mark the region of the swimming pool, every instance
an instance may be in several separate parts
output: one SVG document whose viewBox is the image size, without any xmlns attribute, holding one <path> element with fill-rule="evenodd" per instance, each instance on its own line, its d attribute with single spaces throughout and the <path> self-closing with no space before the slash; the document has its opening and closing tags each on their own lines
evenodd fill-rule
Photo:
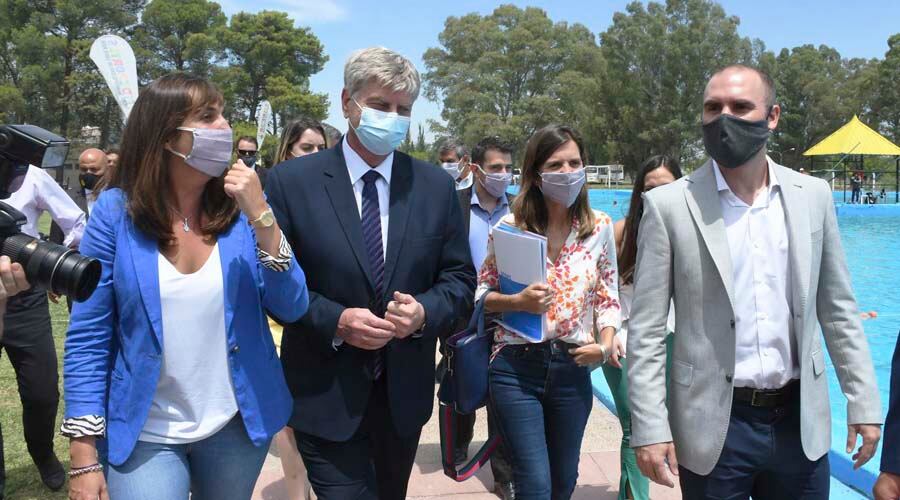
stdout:
<svg viewBox="0 0 900 500">
<path fill-rule="evenodd" d="M 890 384 L 891 360 L 900 325 L 900 288 L 895 283 L 900 274 L 900 205 L 838 205 L 838 222 L 850 272 L 852 284 L 861 311 L 877 311 L 878 317 L 863 322 L 873 357 L 883 409 L 886 414 Z M 881 451 L 860 471 L 853 471 L 849 456 L 843 450 L 846 440 L 846 400 L 841 391 L 830 359 L 826 355 L 832 414 L 832 450 L 830 454 L 832 473 L 838 480 L 868 494 L 879 472 Z M 624 217 L 628 210 L 630 191 L 620 190 L 589 190 L 591 207 L 606 213 L 616 220 Z M 605 379 L 594 373 L 595 392 L 604 401 Z"/>
</svg>

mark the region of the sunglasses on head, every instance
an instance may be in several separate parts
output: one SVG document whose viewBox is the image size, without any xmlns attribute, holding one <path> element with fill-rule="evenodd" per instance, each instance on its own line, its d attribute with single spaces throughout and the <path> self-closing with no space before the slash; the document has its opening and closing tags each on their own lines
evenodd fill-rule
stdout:
<svg viewBox="0 0 900 500">
<path fill-rule="evenodd" d="M 257 150 L 238 150 L 238 153 L 243 156 L 251 156 L 257 154 Z"/>
</svg>

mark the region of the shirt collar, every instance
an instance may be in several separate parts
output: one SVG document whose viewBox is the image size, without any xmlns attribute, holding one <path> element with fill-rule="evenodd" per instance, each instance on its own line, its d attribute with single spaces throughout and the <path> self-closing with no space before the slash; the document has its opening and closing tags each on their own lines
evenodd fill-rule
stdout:
<svg viewBox="0 0 900 500">
<path fill-rule="evenodd" d="M 717 189 L 719 192 L 726 191 L 730 193 L 732 192 L 726 181 L 721 173 L 721 167 L 712 159 L 713 168 L 715 175 L 717 185 Z M 777 186 L 780 190 L 780 184 L 775 173 L 772 161 L 767 158 L 768 178 L 769 183 L 768 186 L 770 190 L 774 190 Z"/>
<path fill-rule="evenodd" d="M 367 172 L 373 169 L 361 157 L 353 148 L 349 146 L 346 137 L 342 142 L 342 149 L 352 185 L 359 181 Z M 374 168 L 382 177 L 388 185 L 390 185 L 394 152 L 391 152 L 381 163 Z"/>
<path fill-rule="evenodd" d="M 467 189 L 473 186 L 473 182 L 474 174 L 470 172 L 466 178 L 462 180 L 456 179 L 456 190 L 462 190 Z"/>
</svg>

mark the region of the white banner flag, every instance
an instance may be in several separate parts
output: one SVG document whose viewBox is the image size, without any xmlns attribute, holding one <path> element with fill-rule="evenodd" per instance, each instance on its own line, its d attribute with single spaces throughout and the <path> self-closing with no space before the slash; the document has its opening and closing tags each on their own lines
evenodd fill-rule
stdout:
<svg viewBox="0 0 900 500">
<path fill-rule="evenodd" d="M 125 40 L 115 35 L 104 35 L 94 41 L 90 50 L 90 58 L 97 66 L 109 87 L 126 120 L 138 96 L 138 83 L 136 71 L 136 63 L 133 51 Z"/>
<path fill-rule="evenodd" d="M 258 126 L 257 135 L 258 148 L 262 149 L 263 142 L 267 131 L 274 129 L 274 118 L 272 114 L 272 109 L 269 101 L 265 100 L 259 104 L 257 111 Z"/>
</svg>

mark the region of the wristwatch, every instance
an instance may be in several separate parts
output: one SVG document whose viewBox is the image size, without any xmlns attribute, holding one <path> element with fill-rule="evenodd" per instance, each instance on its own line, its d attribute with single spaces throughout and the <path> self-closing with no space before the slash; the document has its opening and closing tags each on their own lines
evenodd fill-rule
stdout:
<svg viewBox="0 0 900 500">
<path fill-rule="evenodd" d="M 253 227 L 258 229 L 267 228 L 273 226 L 275 222 L 275 218 L 272 210 L 269 208 L 261 213 L 257 219 L 250 221 L 250 223 Z"/>
</svg>

